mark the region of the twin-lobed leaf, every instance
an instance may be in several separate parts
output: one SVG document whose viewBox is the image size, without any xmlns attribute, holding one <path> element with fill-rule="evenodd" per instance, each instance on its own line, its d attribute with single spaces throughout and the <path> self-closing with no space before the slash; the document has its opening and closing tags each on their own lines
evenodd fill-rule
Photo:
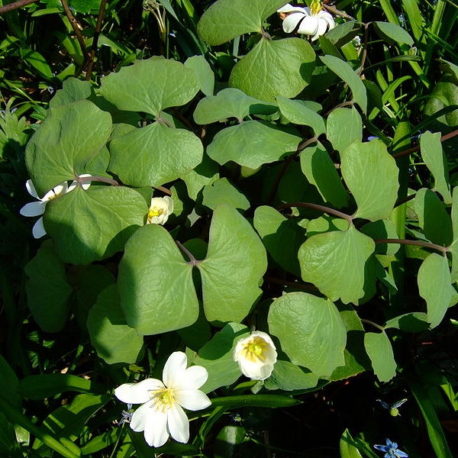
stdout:
<svg viewBox="0 0 458 458">
<path fill-rule="evenodd" d="M 312 128 L 316 137 L 317 137 L 326 132 L 326 128 L 324 120 L 319 114 L 304 103 L 304 101 L 298 100 L 292 100 L 282 96 L 277 96 L 276 99 L 280 110 L 283 116 L 291 122 L 295 124 L 308 126 Z"/>
<path fill-rule="evenodd" d="M 361 142 L 363 129 L 361 117 L 355 107 L 347 108 L 341 108 L 334 109 L 327 118 L 327 138 L 335 149 L 340 153 L 340 157 L 342 157 L 347 147 L 351 145 L 354 142 Z"/>
<path fill-rule="evenodd" d="M 61 259 L 71 264 L 88 264 L 94 261 L 106 258 L 123 249 L 125 243 L 136 229 L 143 225 L 148 208 L 144 199 L 137 191 L 126 187 L 106 186 L 92 186 L 86 191 L 78 188 L 48 203 L 44 217 L 44 226 L 53 239 L 56 251 Z"/>
<path fill-rule="evenodd" d="M 87 165 L 95 160 L 97 156 L 101 154 L 111 132 L 112 123 L 110 114 L 101 110 L 88 100 L 81 100 L 76 102 L 53 108 L 44 122 L 32 137 L 27 145 L 26 152 L 26 162 L 31 178 L 40 197 L 57 185 L 65 181 L 71 180 L 77 175 L 87 173 Z"/>
<path fill-rule="evenodd" d="M 201 38 L 213 46 L 222 44 L 242 34 L 253 32 L 261 33 L 264 20 L 286 3 L 284 0 L 251 0 L 248 2 L 245 0 L 218 0 L 207 9 L 201 18 L 198 24 L 198 32 Z"/>
<path fill-rule="evenodd" d="M 398 169 L 394 159 L 389 154 L 383 142 L 379 140 L 375 140 L 368 143 L 354 142 L 345 151 L 342 158 L 341 169 L 342 175 L 347 185 L 355 198 L 358 208 L 355 217 L 364 218 L 373 221 L 388 218 L 393 210 L 397 197 L 399 187 L 398 178 Z"/>
<path fill-rule="evenodd" d="M 282 96 L 290 98 L 295 97 L 309 84 L 315 64 L 315 54 L 310 44 L 305 40 L 298 38 L 290 38 L 278 40 L 269 40 L 262 38 L 251 51 L 236 64 L 231 73 L 229 81 L 230 86 L 240 89 L 250 96 L 273 103 L 276 96 Z"/>
<path fill-rule="evenodd" d="M 333 301 L 340 299 L 345 303 L 356 303 L 364 296 L 365 276 L 366 263 L 376 247 L 374 241 L 351 226 L 347 231 L 335 231 L 314 235 L 306 240 L 299 250 L 298 255 L 303 280 L 314 284 L 323 294 Z"/>
<path fill-rule="evenodd" d="M 102 79 L 100 92 L 103 97 L 121 110 L 144 112 L 159 117 L 161 111 L 167 108 L 184 105 L 194 98 L 200 87 L 194 70 L 174 60 L 165 59 L 161 57 L 153 57 L 149 59 L 136 61 L 133 65 L 122 68 L 119 72 L 110 74 Z"/>
<path fill-rule="evenodd" d="M 203 153 L 203 146 L 199 138 L 188 130 L 172 128 L 156 122 L 142 128 L 131 129 L 123 135 L 116 135 L 110 143 L 111 158 L 109 168 L 114 173 L 118 175 L 124 183 L 133 186 L 159 186 L 174 180 L 191 171 L 202 161 Z"/>
<path fill-rule="evenodd" d="M 367 353 L 371 361 L 374 372 L 380 382 L 387 382 L 393 378 L 396 374 L 397 365 L 395 360 L 391 343 L 386 333 L 383 331 L 379 333 L 367 332 L 364 337 L 364 345 Z"/>
<path fill-rule="evenodd" d="M 210 144 L 207 148 L 207 153 L 210 157 L 221 165 L 233 161 L 240 165 L 255 169 L 264 164 L 274 162 L 281 159 L 284 155 L 295 151 L 301 140 L 300 136 L 281 130 L 270 125 L 259 121 L 245 121 L 237 125 L 225 128 L 217 133 Z"/>
<path fill-rule="evenodd" d="M 346 328 L 335 305 L 330 301 L 307 293 L 298 292 L 294 293 L 288 293 L 274 300 L 269 310 L 268 321 L 270 332 L 278 338 L 282 349 L 288 356 L 292 363 L 308 368 L 314 374 L 318 376 L 329 376 L 335 368 L 344 364 L 344 351 L 346 343 Z"/>
</svg>

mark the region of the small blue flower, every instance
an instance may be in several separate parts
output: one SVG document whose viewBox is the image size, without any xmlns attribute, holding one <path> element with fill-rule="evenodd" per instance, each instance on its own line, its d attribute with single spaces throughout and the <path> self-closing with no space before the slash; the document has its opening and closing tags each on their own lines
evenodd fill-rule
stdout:
<svg viewBox="0 0 458 458">
<path fill-rule="evenodd" d="M 390 439 L 386 439 L 386 445 L 374 445 L 375 449 L 380 451 L 385 452 L 384 458 L 407 458 L 408 454 L 398 449 L 398 444 L 394 442 L 393 443 Z"/>
</svg>

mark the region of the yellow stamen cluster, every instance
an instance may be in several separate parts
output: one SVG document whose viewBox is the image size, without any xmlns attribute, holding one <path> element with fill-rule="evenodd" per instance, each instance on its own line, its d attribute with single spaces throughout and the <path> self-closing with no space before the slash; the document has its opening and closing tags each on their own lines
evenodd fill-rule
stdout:
<svg viewBox="0 0 458 458">
<path fill-rule="evenodd" d="M 148 214 L 148 219 L 150 219 L 154 217 L 160 216 L 164 213 L 164 209 L 156 207 L 153 207 L 149 209 Z"/>
<path fill-rule="evenodd" d="M 248 360 L 253 362 L 258 361 L 264 362 L 266 359 L 266 351 L 268 348 L 268 344 L 262 337 L 257 336 L 254 337 L 243 346 L 242 353 L 243 357 Z"/>
<path fill-rule="evenodd" d="M 170 388 L 160 388 L 162 389 L 155 390 L 150 392 L 151 399 L 153 400 L 153 404 L 154 408 L 163 412 L 164 412 L 171 408 L 176 402 L 174 394 L 174 390 Z"/>
<path fill-rule="evenodd" d="M 310 5 L 310 11 L 312 15 L 317 15 L 322 9 L 322 4 L 320 0 L 312 0 L 311 4 Z"/>
</svg>

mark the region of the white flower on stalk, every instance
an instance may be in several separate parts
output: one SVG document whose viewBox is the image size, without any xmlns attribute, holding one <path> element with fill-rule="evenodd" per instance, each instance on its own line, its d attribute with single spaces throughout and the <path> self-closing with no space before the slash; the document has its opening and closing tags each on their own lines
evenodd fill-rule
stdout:
<svg viewBox="0 0 458 458">
<path fill-rule="evenodd" d="M 270 376 L 277 360 L 277 355 L 276 348 L 270 336 L 266 333 L 259 331 L 253 331 L 251 335 L 238 341 L 235 348 L 233 356 L 235 361 L 238 362 L 241 372 L 247 377 L 254 380 L 265 380 Z"/>
<path fill-rule="evenodd" d="M 42 237 L 47 234 L 43 224 L 43 219 L 42 215 L 44 214 L 47 203 L 58 196 L 65 194 L 68 190 L 67 182 L 64 182 L 58 185 L 48 192 L 41 198 L 39 197 L 31 180 L 29 179 L 26 183 L 26 188 L 30 195 L 35 198 L 38 202 L 31 202 L 24 205 L 20 210 L 20 214 L 27 217 L 33 217 L 40 216 L 40 217 L 33 226 L 32 231 L 33 237 L 37 239 Z"/>
<path fill-rule="evenodd" d="M 115 396 L 123 402 L 133 404 L 142 404 L 133 414 L 129 426 L 136 432 L 144 431 L 145 441 L 151 446 L 160 447 L 168 440 L 170 436 L 178 442 L 187 443 L 189 439 L 189 421 L 183 409 L 195 411 L 207 408 L 211 405 L 210 399 L 199 389 L 206 381 L 208 377 L 208 371 L 202 366 L 194 366 L 187 368 L 187 358 L 184 352 L 175 352 L 170 355 L 163 369 L 163 382 L 157 379 L 148 378 L 138 383 L 129 383 L 119 386 L 115 391 Z"/>
<path fill-rule="evenodd" d="M 173 212 L 173 201 L 171 197 L 166 196 L 164 197 L 152 197 L 151 201 L 147 216 L 147 224 L 157 224 L 164 225 L 168 219 L 169 215 Z"/>
<path fill-rule="evenodd" d="M 48 192 L 41 198 L 39 197 L 31 179 L 26 181 L 26 188 L 29 194 L 37 200 L 37 202 L 31 202 L 24 205 L 20 210 L 20 215 L 28 217 L 32 217 L 41 216 L 35 223 L 32 229 L 32 234 L 35 239 L 38 239 L 46 235 L 46 231 L 44 227 L 42 214 L 44 214 L 47 203 L 52 200 L 75 189 L 79 184 L 77 181 L 73 181 L 69 187 L 66 181 L 58 185 Z M 80 185 L 84 190 L 88 189 L 91 182 L 80 184 Z M 89 177 L 89 174 L 83 174 L 79 177 Z"/>
<path fill-rule="evenodd" d="M 319 36 L 324 35 L 326 31 L 334 28 L 336 24 L 331 14 L 323 10 L 320 0 L 313 0 L 309 8 L 295 7 L 289 4 L 288 4 L 276 11 L 284 16 L 283 23 L 283 30 L 287 33 L 291 33 L 297 28 L 298 33 L 312 36 L 311 40 L 313 41 L 317 40 Z"/>
</svg>

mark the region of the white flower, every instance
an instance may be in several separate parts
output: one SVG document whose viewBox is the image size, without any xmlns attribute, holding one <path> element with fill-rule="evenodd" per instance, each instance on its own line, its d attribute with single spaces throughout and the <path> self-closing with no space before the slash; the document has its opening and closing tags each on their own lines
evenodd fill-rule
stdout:
<svg viewBox="0 0 458 458">
<path fill-rule="evenodd" d="M 152 197 L 147 217 L 147 224 L 157 224 L 164 225 L 168 219 L 169 215 L 173 212 L 173 201 L 171 197 L 166 196 L 164 197 Z"/>
<path fill-rule="evenodd" d="M 323 10 L 320 1 L 313 0 L 309 8 L 295 7 L 289 4 L 288 4 L 276 11 L 280 14 L 287 14 L 283 21 L 283 30 L 287 33 L 291 33 L 298 27 L 297 31 L 299 34 L 312 35 L 311 41 L 316 41 L 318 37 L 325 34 L 327 30 L 331 30 L 335 27 L 335 23 L 331 14 Z"/>
<path fill-rule="evenodd" d="M 83 190 L 88 190 L 91 185 L 91 180 L 87 181 L 83 180 L 79 181 L 74 179 L 68 188 L 67 192 L 73 191 L 76 187 L 80 186 Z M 78 179 L 91 177 L 93 175 L 87 174 L 82 174 L 78 176 Z"/>
<path fill-rule="evenodd" d="M 38 239 L 47 234 L 43 224 L 43 219 L 42 215 L 44 214 L 47 203 L 57 197 L 74 190 L 79 184 L 77 181 L 73 181 L 69 187 L 66 181 L 58 185 L 48 192 L 41 198 L 38 195 L 31 179 L 26 181 L 26 188 L 30 195 L 35 198 L 38 202 L 31 202 L 24 205 L 20 210 L 20 215 L 28 217 L 33 217 L 40 216 L 32 228 L 33 238 Z M 90 186 L 90 182 L 79 185 L 86 191 Z M 87 174 L 83 174 L 79 177 L 90 177 L 91 175 Z"/>
<path fill-rule="evenodd" d="M 31 180 L 29 179 L 26 183 L 27 190 L 31 196 L 38 200 L 37 202 L 29 202 L 20 209 L 20 214 L 27 217 L 33 217 L 40 216 L 40 217 L 33 226 L 32 231 L 33 237 L 37 239 L 42 237 L 47 234 L 43 224 L 43 216 L 46 205 L 49 201 L 61 195 L 65 194 L 68 190 L 67 182 L 64 182 L 58 185 L 48 192 L 41 198 L 39 197 Z"/>
<path fill-rule="evenodd" d="M 271 375 L 274 365 L 277 360 L 277 354 L 275 346 L 270 336 L 264 332 L 258 331 L 253 331 L 251 335 L 238 341 L 235 348 L 233 358 L 238 363 L 241 371 L 245 376 L 254 380 L 265 380 Z"/>
<path fill-rule="evenodd" d="M 130 426 L 136 432 L 144 431 L 145 440 L 151 446 L 160 447 L 168 440 L 169 436 L 182 443 L 187 443 L 189 439 L 189 421 L 182 407 L 192 411 L 204 409 L 211 405 L 211 401 L 202 391 L 198 390 L 206 381 L 208 377 L 208 371 L 202 366 L 194 366 L 187 368 L 187 358 L 184 352 L 175 352 L 170 355 L 163 369 L 163 382 L 157 379 L 148 378 L 138 383 L 126 383 L 115 389 L 115 396 L 124 403 L 142 404 L 132 415 Z"/>
</svg>

